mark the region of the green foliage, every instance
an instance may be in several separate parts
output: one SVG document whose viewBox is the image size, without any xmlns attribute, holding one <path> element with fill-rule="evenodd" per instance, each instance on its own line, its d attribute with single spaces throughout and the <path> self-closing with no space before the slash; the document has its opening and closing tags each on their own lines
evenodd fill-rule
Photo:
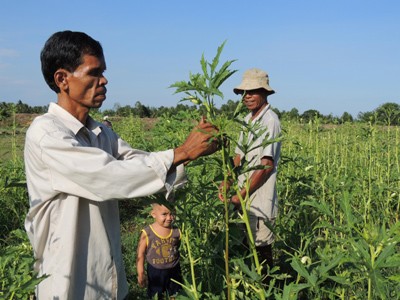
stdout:
<svg viewBox="0 0 400 300">
<path fill-rule="evenodd" d="M 191 101 L 193 104 L 198 105 L 205 111 L 207 118 L 210 122 L 215 123 L 217 110 L 215 106 L 214 97 L 217 96 L 223 98 L 223 94 L 219 89 L 222 84 L 232 75 L 237 71 L 228 69 L 235 60 L 226 61 L 221 67 L 220 69 L 217 69 L 222 51 L 226 42 L 218 47 L 216 55 L 210 64 L 205 58 L 203 53 L 200 61 L 201 67 L 203 73 L 189 74 L 189 81 L 180 81 L 175 83 L 170 86 L 176 88 L 175 93 L 185 93 L 185 98 L 181 101 Z"/>
<path fill-rule="evenodd" d="M 8 233 L 9 232 L 23 227 L 25 217 L 28 207 L 28 199 L 27 192 L 25 188 L 25 177 L 23 166 L 23 162 L 20 157 L 16 157 L 15 160 L 10 160 L 0 163 L 0 204 L 2 208 L 0 211 L 0 239 L 5 239 Z"/>
<path fill-rule="evenodd" d="M 11 104 L 8 104 L 4 102 L 1 102 L 0 105 L 0 120 L 3 120 L 11 116 L 12 110 Z"/>
<path fill-rule="evenodd" d="M 302 120 L 303 118 L 304 123 L 307 123 L 311 121 L 316 118 L 320 118 L 321 116 L 320 112 L 314 109 L 309 109 L 311 110 L 306 110 L 301 116 Z"/>
<path fill-rule="evenodd" d="M 122 224 L 121 229 L 122 237 L 121 239 L 123 258 L 126 267 L 125 269 L 128 282 L 130 282 L 131 288 L 129 295 L 127 299 L 146 299 L 147 294 L 145 289 L 141 289 L 137 283 L 136 257 L 135 255 L 141 230 L 152 221 L 149 215 L 149 211 L 142 207 L 146 207 L 145 202 L 143 202 L 139 199 L 132 199 L 120 201 L 121 221 Z"/>
<path fill-rule="evenodd" d="M 400 128 L 393 126 L 380 127 L 379 124 L 396 125 L 397 105 L 385 105 L 370 115 L 365 123 L 352 123 L 346 114 L 337 125 L 325 126 L 325 119 L 315 111 L 309 111 L 306 123 L 295 109 L 290 112 L 290 118 L 282 111 L 284 135 L 278 179 L 278 192 L 280 200 L 280 214 L 274 229 L 277 237 L 274 247 L 275 267 L 269 271 L 269 285 L 263 285 L 258 261 L 255 254 L 242 243 L 246 232 L 246 217 L 218 199 L 217 185 L 229 175 L 234 177 L 249 170 L 249 165 L 234 169 L 229 159 L 235 146 L 243 112 L 239 102 L 229 101 L 222 114 L 214 105 L 213 97 L 221 97 L 220 86 L 234 71 L 228 70 L 232 60 L 217 68 L 224 43 L 218 49 L 216 57 L 209 64 L 202 55 L 201 64 L 202 74 L 190 74 L 189 80 L 176 83 L 177 92 L 184 92 L 186 100 L 196 102 L 197 111 L 182 105 L 179 110 L 165 109 L 151 126 L 131 111 L 124 117 L 114 115 L 112 119 L 115 131 L 135 148 L 151 151 L 165 150 L 180 145 L 203 113 L 220 128 L 221 150 L 215 154 L 187 165 L 188 185 L 176 193 L 177 224 L 182 230 L 183 235 L 181 251 L 184 282 L 182 291 L 178 299 L 399 299 L 400 281 L 400 227 L 399 223 L 400 201 Z M 31 248 L 23 230 L 23 223 L 28 206 L 22 159 L 17 149 L 21 142 L 12 134 L 9 140 L 11 159 L 2 160 L 0 167 L 0 228 L 2 234 L 0 256 L 1 275 L 0 298 L 11 299 L 17 298 L 28 299 L 32 294 L 33 288 L 39 281 L 32 269 L 34 261 Z M 143 299 L 147 293 L 137 285 L 135 262 L 138 237 L 141 229 L 151 221 L 148 215 L 148 203 L 154 198 L 120 200 L 121 217 L 122 247 L 130 289 L 129 299 Z M 256 128 L 248 127 L 247 131 L 262 135 Z M 94 110 L 94 118 L 101 120 L 101 112 Z"/>
<path fill-rule="evenodd" d="M 341 117 L 340 119 L 340 123 L 353 122 L 353 118 L 352 115 L 347 112 L 344 112 Z"/>
<path fill-rule="evenodd" d="M 361 121 L 366 123 L 370 122 L 375 124 L 386 125 L 392 125 L 396 126 L 400 125 L 400 105 L 396 103 L 392 103 L 388 102 L 388 103 L 383 104 L 373 111 L 371 112 L 359 113 L 358 117 Z"/>
<path fill-rule="evenodd" d="M 361 122 L 366 123 L 371 122 L 375 124 L 399 126 L 399 104 L 389 102 L 383 104 L 373 111 L 367 112 L 360 112 L 355 119 L 349 112 L 343 112 L 342 116 L 325 115 L 314 109 L 307 110 L 301 115 L 296 107 L 288 111 L 273 108 L 281 120 L 288 121 L 306 123 L 317 116 L 323 124 L 342 124 L 346 122 Z M 131 115 L 141 118 L 156 118 L 166 114 L 173 114 L 181 112 L 187 112 L 196 110 L 196 105 L 203 115 L 207 115 L 207 107 L 203 105 L 200 97 L 191 95 L 181 101 L 187 101 L 195 105 L 184 105 L 180 103 L 173 107 L 167 107 L 163 106 L 157 107 L 149 107 L 137 100 L 133 106 L 129 105 L 122 106 L 117 102 L 112 109 L 98 110 L 99 114 L 118 117 L 126 117 Z M 20 100 L 16 103 L 0 102 L 0 122 L 10 118 L 13 112 L 20 114 L 42 114 L 48 111 L 48 105 L 44 106 L 37 106 L 31 107 Z M 219 114 L 231 115 L 236 108 L 239 100 L 228 100 L 226 104 L 222 104 L 220 108 L 214 107 L 216 113 Z M 204 75 L 199 74 L 189 75 L 193 82 L 178 82 L 170 87 L 176 87 L 181 84 L 185 85 L 190 89 L 195 90 L 196 84 L 199 85 L 208 82 L 195 77 Z M 222 97 L 222 93 L 218 90 L 215 95 Z M 222 72 L 222 77 L 233 75 Z M 224 82 L 217 82 L 216 84 L 221 84 Z M 208 64 L 205 60 L 201 62 Z"/>
<path fill-rule="evenodd" d="M 279 187 L 281 198 L 285 204 L 277 225 L 278 241 L 275 248 L 281 249 L 281 260 L 290 262 L 290 269 L 286 264 L 282 264 L 281 271 L 285 270 L 295 281 L 289 281 L 292 288 L 301 287 L 296 295 L 314 299 L 396 299 L 399 286 L 398 274 L 400 270 L 399 259 L 399 180 L 399 164 L 396 156 L 399 148 L 398 127 L 387 131 L 375 126 L 363 126 L 345 125 L 328 129 L 321 128 L 317 123 L 309 126 L 286 126 L 286 136 L 291 137 L 283 148 L 283 159 L 284 167 L 280 167 Z M 389 138 L 392 142 L 386 143 Z"/>
<path fill-rule="evenodd" d="M 376 125 L 348 124 L 326 127 L 314 121 L 306 125 L 288 122 L 282 124 L 286 138 L 283 142 L 278 181 L 278 188 L 280 200 L 280 214 L 276 224 L 277 240 L 274 244 L 276 268 L 270 272 L 272 279 L 269 287 L 264 289 L 264 297 L 274 299 L 379 299 L 396 299 L 400 287 L 399 246 L 400 161 L 400 132 L 398 127 L 382 128 Z M 177 224 L 184 229 L 189 238 L 189 245 L 181 246 L 184 286 L 192 286 L 192 264 L 195 278 L 196 293 L 206 299 L 226 299 L 224 255 L 225 248 L 224 219 L 224 207 L 217 197 L 217 186 L 221 179 L 221 156 L 217 154 L 189 164 L 187 168 L 189 182 L 185 188 L 177 192 L 175 204 L 177 208 Z M 6 267 L 2 280 L 12 281 L 19 293 L 30 293 L 24 286 L 26 277 L 35 278 L 32 272 L 33 256 L 28 242 L 10 239 L 10 232 L 18 228 L 22 230 L 28 203 L 24 182 L 23 162 L 18 158 L 0 164 L 1 178 L 0 200 L 2 207 L 0 218 L 1 231 L 3 235 L 2 248 L 1 260 L 17 261 L 18 257 L 8 258 L 13 253 L 17 254 L 26 247 L 24 268 L 19 271 Z M 199 118 L 199 113 L 190 112 L 163 116 L 149 129 L 139 118 L 129 117 L 114 122 L 117 133 L 125 137 L 137 148 L 161 150 L 179 144 Z M 229 207 L 229 262 L 233 293 L 236 299 L 257 299 L 251 286 L 257 279 L 258 273 L 247 249 L 242 248 L 243 222 Z M 149 219 L 146 199 L 121 201 L 122 241 L 126 271 L 130 285 L 132 299 L 139 299 L 145 295 L 145 290 L 137 286 L 135 263 L 138 234 Z M 226 119 L 226 131 L 233 141 L 237 138 L 239 123 Z M 193 299 L 188 291 L 181 299 Z M 188 246 L 191 250 L 191 260 L 188 253 Z"/>
<path fill-rule="evenodd" d="M 20 230 L 21 229 L 10 232 L 8 237 L 7 246 L 1 248 L 0 253 L 0 299 L 29 299 L 33 294 L 36 285 L 46 277 L 42 277 L 38 278 L 36 273 L 31 270 L 34 263 L 34 259 L 32 255 L 32 249 L 24 231 Z"/>
<path fill-rule="evenodd" d="M 400 125 L 400 104 L 394 103 L 385 103 L 377 108 L 375 112 L 376 113 L 376 117 L 380 124 L 387 125 Z"/>
<path fill-rule="evenodd" d="M 36 106 L 32 107 L 25 103 L 24 103 L 20 100 L 15 104 L 16 103 L 11 103 L 1 102 L 0 105 L 0 121 L 5 119 L 11 116 L 13 112 L 18 113 L 24 113 L 31 114 L 36 113 L 36 114 L 40 113 L 41 114 L 47 112 L 48 106 Z"/>
<path fill-rule="evenodd" d="M 210 174 L 205 174 L 208 178 L 208 182 L 214 182 L 216 177 L 222 177 L 226 183 L 228 176 L 233 176 L 236 193 L 241 189 L 238 182 L 238 175 L 250 171 L 250 166 L 244 163 L 244 168 L 235 170 L 230 158 L 229 141 L 236 142 L 236 138 L 230 137 L 227 131 L 229 120 L 245 125 L 240 116 L 242 101 L 238 103 L 237 107 L 231 116 L 218 117 L 214 102 L 214 96 L 223 97 L 223 95 L 219 88 L 230 76 L 236 72 L 228 69 L 234 60 L 228 61 L 222 64 L 221 68 L 217 70 L 221 53 L 225 44 L 225 41 L 218 49 L 212 63 L 208 63 L 205 59 L 203 54 L 200 62 L 203 73 L 194 74 L 190 73 L 188 82 L 184 81 L 177 82 L 170 87 L 176 87 L 176 93 L 185 92 L 184 102 L 188 100 L 199 106 L 199 110 L 205 112 L 207 120 L 219 128 L 219 132 L 214 138 L 218 139 L 221 146 L 220 157 L 216 156 L 217 168 L 220 172 L 213 177 L 209 177 Z M 214 258 L 219 257 L 215 253 L 224 254 L 219 258 L 220 264 L 212 258 L 208 259 L 215 265 L 220 266 L 220 269 L 225 271 L 226 296 L 229 300 L 237 294 L 242 286 L 248 286 L 246 295 L 250 297 L 257 296 L 265 300 L 265 295 L 261 285 L 262 280 L 261 275 L 261 269 L 250 228 L 249 221 L 246 209 L 246 204 L 249 200 L 247 195 L 246 199 L 241 199 L 243 210 L 243 217 L 240 218 L 244 224 L 249 242 L 251 252 L 254 258 L 255 267 L 253 269 L 254 273 L 249 272 L 251 276 L 247 277 L 243 276 L 240 281 L 236 281 L 234 277 L 231 277 L 232 268 L 231 253 L 230 248 L 232 237 L 230 234 L 231 210 L 227 201 L 223 205 L 223 222 L 219 222 L 219 228 L 213 230 L 221 240 L 224 234 L 224 243 L 218 243 L 222 247 L 214 253 Z M 197 260 L 192 258 L 188 235 L 185 235 L 191 273 L 191 282 L 183 286 L 193 299 L 199 299 L 202 297 L 195 281 L 196 275 L 194 269 L 194 265 Z M 264 133 L 259 128 L 251 128 L 247 127 L 256 139 Z M 252 145 L 249 145 L 248 149 L 241 149 L 246 153 L 252 150 Z M 215 292 L 218 287 L 209 287 L 209 292 Z M 204 194 L 205 183 L 201 185 Z M 211 236 L 204 239 L 203 235 L 202 240 L 210 240 Z M 210 274 L 204 274 L 206 278 L 210 278 Z M 216 205 L 210 202 L 208 207 Z M 209 257 L 203 253 L 202 257 Z M 224 194 L 226 200 L 226 190 L 225 189 Z M 191 233 L 191 238 L 195 235 Z M 257 280 L 253 280 L 256 276 Z"/>
</svg>

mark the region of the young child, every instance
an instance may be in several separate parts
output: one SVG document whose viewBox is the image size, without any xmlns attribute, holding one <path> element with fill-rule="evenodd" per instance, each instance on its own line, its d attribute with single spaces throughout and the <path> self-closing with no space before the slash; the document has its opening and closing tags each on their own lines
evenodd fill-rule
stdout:
<svg viewBox="0 0 400 300">
<path fill-rule="evenodd" d="M 158 294 L 158 299 L 162 299 L 164 293 L 168 296 L 173 297 L 181 289 L 180 285 L 170 279 L 182 282 L 181 271 L 179 261 L 180 257 L 179 250 L 181 234 L 179 229 L 172 226 L 174 219 L 173 214 L 166 206 L 155 203 L 152 206 L 151 216 L 155 219 L 154 223 L 144 228 L 141 234 L 137 250 L 137 257 L 136 264 L 138 276 L 138 283 L 140 287 L 148 286 L 147 295 L 151 298 Z M 145 259 L 147 262 L 147 279 L 145 274 L 144 267 Z"/>
</svg>

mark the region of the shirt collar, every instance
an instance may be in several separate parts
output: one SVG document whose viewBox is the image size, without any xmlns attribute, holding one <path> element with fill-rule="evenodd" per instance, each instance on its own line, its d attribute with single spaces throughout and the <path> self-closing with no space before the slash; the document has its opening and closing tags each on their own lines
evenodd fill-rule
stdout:
<svg viewBox="0 0 400 300">
<path fill-rule="evenodd" d="M 49 106 L 48 113 L 54 115 L 69 129 L 76 135 L 85 125 L 84 125 L 67 111 L 56 103 L 52 102 Z M 93 132 L 97 135 L 101 132 L 101 130 L 99 126 L 99 123 L 94 120 L 89 115 L 87 118 L 86 124 L 86 128 Z"/>
<path fill-rule="evenodd" d="M 88 115 L 86 123 L 86 127 L 91 131 L 97 135 L 102 131 L 102 127 L 105 126 L 96 121 L 89 115 Z"/>
</svg>

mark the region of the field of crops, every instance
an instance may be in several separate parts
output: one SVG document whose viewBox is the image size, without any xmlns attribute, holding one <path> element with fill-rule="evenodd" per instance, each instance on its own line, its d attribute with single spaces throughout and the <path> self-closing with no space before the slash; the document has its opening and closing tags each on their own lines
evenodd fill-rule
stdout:
<svg viewBox="0 0 400 300">
<path fill-rule="evenodd" d="M 181 252 L 184 280 L 184 299 L 400 299 L 400 227 L 399 223 L 400 189 L 400 127 L 382 127 L 369 124 L 352 124 L 336 126 L 321 126 L 317 120 L 305 125 L 283 122 L 282 156 L 279 167 L 278 186 L 280 200 L 279 217 L 275 228 L 277 237 L 274 247 L 275 266 L 270 272 L 271 280 L 267 287 L 263 285 L 253 256 L 243 249 L 240 243 L 244 234 L 240 228 L 243 219 L 231 207 L 227 207 L 217 198 L 217 187 L 223 176 L 222 151 L 187 166 L 189 182 L 185 188 L 176 193 L 177 222 L 183 233 Z M 30 247 L 22 231 L 9 232 L 13 229 L 21 229 L 28 201 L 24 185 L 23 162 L 18 154 L 0 162 L 1 180 L 0 198 L 2 209 L 0 214 L 2 238 L 1 275 L 0 290 L 14 289 L 26 298 L 35 282 L 30 276 L 32 258 Z M 121 119 L 115 125 L 115 131 L 135 147 L 150 151 L 155 151 L 174 147 L 181 143 L 199 115 L 182 115 L 164 116 L 149 128 L 142 120 L 134 117 Z M 136 285 L 135 254 L 140 229 L 152 220 L 148 217 L 149 203 L 157 198 L 151 197 L 144 199 L 121 200 L 123 251 L 132 299 L 141 299 L 146 293 Z M 225 119 L 225 133 L 234 140 L 238 133 L 238 125 Z M 20 153 L 21 144 L 9 143 L 10 152 Z M 11 135 L 10 139 L 22 140 Z M 232 143 L 227 151 L 234 149 Z"/>
<path fill-rule="evenodd" d="M 227 289 L 224 261 L 228 258 L 230 267 L 230 298 L 245 299 L 265 298 L 280 299 L 398 299 L 400 287 L 400 256 L 399 252 L 400 232 L 399 222 L 400 188 L 400 131 L 398 127 L 386 128 L 364 124 L 323 127 L 317 121 L 306 125 L 283 123 L 284 135 L 279 173 L 280 214 L 276 228 L 277 240 L 274 247 L 276 268 L 271 271 L 272 280 L 269 287 L 260 292 L 259 278 L 254 264 L 248 269 L 245 264 L 249 259 L 237 250 L 238 236 L 243 236 L 237 225 L 242 220 L 234 213 L 230 214 L 228 224 L 224 218 L 224 205 L 218 200 L 216 187 L 221 179 L 221 153 L 216 153 L 212 159 L 207 158 L 188 167 L 190 182 L 186 189 L 180 192 L 176 202 L 179 226 L 184 229 L 183 264 L 187 281 L 185 290 L 191 299 L 224 299 Z M 150 137 L 142 132 L 125 131 L 125 138 L 150 150 L 156 150 L 175 146 L 185 137 L 190 126 L 188 116 L 163 118 L 155 127 Z M 148 210 L 144 210 L 140 218 L 136 216 L 126 223 L 127 237 L 132 234 L 132 230 L 143 225 Z M 133 230 L 133 240 L 127 239 L 126 249 L 135 250 L 138 231 Z M 225 236 L 227 225 L 230 229 L 229 254 L 226 257 Z M 130 267 L 134 265 L 134 253 L 127 255 Z M 234 137 L 238 132 L 232 124 L 229 134 Z M 120 125 L 126 128 L 141 128 L 135 124 Z M 134 283 L 135 279 L 133 268 L 127 268 Z"/>
<path fill-rule="evenodd" d="M 176 92 L 185 92 L 185 99 L 197 105 L 199 110 L 165 115 L 150 123 L 132 116 L 114 120 L 114 131 L 135 148 L 148 151 L 166 150 L 180 145 L 203 113 L 220 131 L 218 137 L 223 148 L 212 155 L 187 164 L 189 182 L 184 188 L 177 191 L 173 205 L 176 211 L 176 222 L 182 231 L 181 260 L 184 281 L 182 293 L 177 299 L 366 299 L 400 299 L 400 126 L 384 126 L 368 123 L 355 123 L 339 125 L 322 125 L 317 116 L 305 124 L 283 120 L 282 151 L 278 171 L 279 216 L 275 225 L 274 267 L 268 270 L 268 284 L 264 286 L 261 270 L 264 265 L 260 262 L 249 237 L 250 250 L 244 247 L 243 240 L 247 233 L 244 229 L 248 223 L 246 210 L 240 213 L 218 198 L 218 186 L 222 180 L 237 172 L 230 160 L 239 133 L 243 112 L 239 105 L 232 115 L 216 114 L 213 104 L 213 96 L 223 96 L 218 87 L 235 71 L 228 71 L 231 61 L 216 70 L 222 45 L 211 64 L 201 59 L 203 74 L 190 74 L 190 80 L 175 83 Z M 23 227 L 28 204 L 22 156 L 24 128 L 16 128 L 16 122 L 1 135 L 0 194 L 0 299 L 29 299 L 38 280 L 32 272 L 33 255 Z M 123 255 L 130 288 L 129 299 L 145 299 L 146 292 L 137 285 L 135 261 L 137 244 L 141 228 L 152 221 L 149 215 L 149 202 L 163 200 L 159 195 L 145 198 L 120 201 Z M 249 199 L 241 199 L 243 208 L 249 205 Z M 102 116 L 98 113 L 92 116 L 100 121 Z"/>
</svg>

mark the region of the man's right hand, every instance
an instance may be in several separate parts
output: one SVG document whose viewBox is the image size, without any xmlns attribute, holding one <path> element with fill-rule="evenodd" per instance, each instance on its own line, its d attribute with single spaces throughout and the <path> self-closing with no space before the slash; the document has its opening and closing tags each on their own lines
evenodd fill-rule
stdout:
<svg viewBox="0 0 400 300">
<path fill-rule="evenodd" d="M 217 151 L 219 148 L 218 142 L 215 136 L 218 132 L 218 129 L 212 124 L 207 122 L 203 117 L 197 126 L 193 128 L 193 129 L 183 144 L 174 150 L 174 161 L 173 163 L 175 166 L 185 162 L 192 161 L 202 156 L 209 155 Z"/>
</svg>

